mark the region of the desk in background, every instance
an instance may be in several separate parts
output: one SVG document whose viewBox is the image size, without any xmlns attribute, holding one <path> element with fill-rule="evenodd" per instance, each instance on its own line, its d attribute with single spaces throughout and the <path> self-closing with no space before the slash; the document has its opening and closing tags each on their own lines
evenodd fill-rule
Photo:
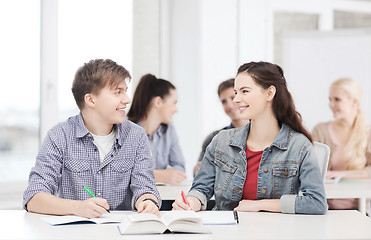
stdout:
<svg viewBox="0 0 371 240">
<path fill-rule="evenodd" d="M 39 218 L 46 215 L 30 213 L 23 210 L 0 210 L 0 239 L 37 239 L 41 240 L 72 239 L 90 240 L 99 239 L 123 239 L 127 240 L 134 239 L 139 240 L 146 239 L 206 239 L 214 240 L 237 239 L 294 239 L 298 240 L 303 239 L 371 239 L 371 219 L 354 210 L 342 210 L 330 211 L 325 215 L 295 215 L 276 213 L 260 212 L 256 213 L 250 212 L 239 212 L 240 224 L 234 225 L 224 225 L 206 226 L 211 230 L 212 234 L 176 234 L 150 235 L 142 235 L 124 236 L 119 234 L 117 224 L 77 224 L 71 225 L 51 226 Z M 132 212 L 126 212 L 112 211 L 113 214 L 126 214 Z"/>
<path fill-rule="evenodd" d="M 158 185 L 156 186 L 160 194 L 162 200 L 174 200 L 181 197 L 181 191 L 184 191 L 184 193 L 187 193 L 192 185 Z"/>
<path fill-rule="evenodd" d="M 359 210 L 362 214 L 366 214 L 367 198 L 371 198 L 371 179 L 341 179 L 338 183 L 332 184 L 325 184 L 326 195 L 328 199 L 334 199 L 355 198 L 359 198 Z"/>
</svg>

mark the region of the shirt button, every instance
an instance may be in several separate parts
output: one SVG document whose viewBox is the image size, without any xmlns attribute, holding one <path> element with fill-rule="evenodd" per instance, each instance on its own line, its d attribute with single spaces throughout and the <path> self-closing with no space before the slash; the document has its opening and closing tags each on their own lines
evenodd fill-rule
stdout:
<svg viewBox="0 0 371 240">
<path fill-rule="evenodd" d="M 115 157 L 113 156 L 115 155 L 111 154 L 111 158 Z"/>
<path fill-rule="evenodd" d="M 261 191 L 264 195 L 266 192 L 266 190 L 264 189 Z"/>
<path fill-rule="evenodd" d="M 98 149 L 96 148 L 94 149 L 95 153 Z"/>
<path fill-rule="evenodd" d="M 270 154 L 272 151 L 272 149 L 269 149 Z"/>
<path fill-rule="evenodd" d="M 97 193 L 97 196 L 100 196 L 101 194 L 102 193 Z"/>
<path fill-rule="evenodd" d="M 264 169 L 264 172 L 268 172 L 268 168 L 266 166 Z"/>
<path fill-rule="evenodd" d="M 102 172 L 100 171 L 96 172 L 99 174 Z"/>
</svg>

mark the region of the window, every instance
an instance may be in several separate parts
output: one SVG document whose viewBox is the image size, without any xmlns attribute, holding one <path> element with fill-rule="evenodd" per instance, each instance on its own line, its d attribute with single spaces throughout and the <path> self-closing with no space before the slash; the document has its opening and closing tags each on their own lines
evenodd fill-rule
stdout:
<svg viewBox="0 0 371 240">
<path fill-rule="evenodd" d="M 14 1 L 0 1 L 0 28 L 2 33 L 0 48 L 1 56 L 0 60 L 1 70 L 0 107 L 0 161 L 1 165 L 0 172 L 0 182 L 26 180 L 33 164 L 39 147 L 39 117 L 40 73 L 40 0 L 16 0 Z"/>
<path fill-rule="evenodd" d="M 48 119 L 40 119 L 40 46 L 41 4 L 40 0 L 14 0 L 12 1 L 0 1 L 0 27 L 2 34 L 0 41 L 2 83 L 0 91 L 0 209 L 21 209 L 22 194 L 26 186 L 29 173 L 35 162 L 42 136 L 40 138 L 40 129 L 45 129 L 39 124 L 52 125 L 58 123 Z M 132 66 L 132 0 L 55 0 L 58 8 L 58 26 L 50 26 L 58 29 L 58 85 L 58 103 L 55 107 L 58 113 L 58 121 L 65 121 L 67 117 L 78 113 L 71 91 L 72 82 L 75 72 L 83 63 L 96 58 L 109 58 L 124 66 L 131 72 Z M 46 22 L 50 25 L 54 23 Z"/>
</svg>

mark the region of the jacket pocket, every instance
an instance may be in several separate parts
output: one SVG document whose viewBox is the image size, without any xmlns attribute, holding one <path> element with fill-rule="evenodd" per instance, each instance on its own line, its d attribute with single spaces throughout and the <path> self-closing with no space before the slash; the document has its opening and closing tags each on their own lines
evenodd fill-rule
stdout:
<svg viewBox="0 0 371 240">
<path fill-rule="evenodd" d="M 291 167 L 275 167 L 277 168 L 273 168 L 273 177 L 274 179 L 273 184 L 274 194 L 276 198 L 280 198 L 282 195 L 289 194 L 296 194 L 297 168 L 295 167 L 289 168 Z"/>
<path fill-rule="evenodd" d="M 214 161 L 216 174 L 215 179 L 215 191 L 222 191 L 226 190 L 229 185 L 232 178 L 237 168 L 237 167 L 233 158 L 219 151 L 215 151 L 215 157 Z"/>
</svg>

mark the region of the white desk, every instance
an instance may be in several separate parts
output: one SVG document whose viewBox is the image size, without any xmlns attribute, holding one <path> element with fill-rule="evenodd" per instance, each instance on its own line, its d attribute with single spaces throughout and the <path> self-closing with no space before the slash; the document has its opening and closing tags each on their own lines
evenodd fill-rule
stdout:
<svg viewBox="0 0 371 240">
<path fill-rule="evenodd" d="M 333 184 L 325 184 L 326 195 L 328 199 L 355 198 L 359 198 L 359 211 L 364 214 L 366 214 L 366 208 L 367 198 L 371 198 L 371 179 L 344 179 L 339 181 L 339 183 Z"/>
<path fill-rule="evenodd" d="M 164 186 L 162 185 L 158 186 L 156 186 L 160 194 L 162 200 L 174 200 L 181 197 L 181 191 L 183 191 L 186 193 L 190 190 L 191 186 L 192 185 L 166 185 Z"/>
<path fill-rule="evenodd" d="M 366 206 L 367 198 L 371 198 L 371 179 L 360 179 L 348 180 L 344 179 L 339 181 L 341 182 L 334 184 L 325 184 L 326 195 L 328 199 L 345 198 L 359 198 L 359 211 L 364 214 L 366 214 Z M 182 185 L 178 186 L 174 185 L 168 185 L 166 186 L 157 186 L 157 190 L 158 189 L 163 200 L 173 200 L 180 197 L 180 192 L 183 190 L 186 194 L 189 190 L 192 185 Z"/>
<path fill-rule="evenodd" d="M 126 236 L 120 235 L 116 224 L 78 224 L 72 225 L 52 226 L 39 219 L 44 215 L 28 213 L 23 210 L 0 210 L 0 239 L 38 239 L 42 240 L 46 239 L 50 240 L 57 239 L 86 239 L 90 240 L 99 239 L 133 239 L 137 240 L 142 239 L 187 239 L 191 240 L 198 239 L 222 240 L 229 239 L 305 239 L 371 239 L 371 219 L 363 215 L 357 211 L 331 211 L 325 215 L 295 215 L 261 212 L 257 213 L 239 212 L 240 224 L 232 225 L 206 226 L 211 230 L 212 234 L 174 234 L 152 235 L 140 235 Z M 113 212 L 113 214 L 125 214 L 125 212 Z"/>
</svg>

